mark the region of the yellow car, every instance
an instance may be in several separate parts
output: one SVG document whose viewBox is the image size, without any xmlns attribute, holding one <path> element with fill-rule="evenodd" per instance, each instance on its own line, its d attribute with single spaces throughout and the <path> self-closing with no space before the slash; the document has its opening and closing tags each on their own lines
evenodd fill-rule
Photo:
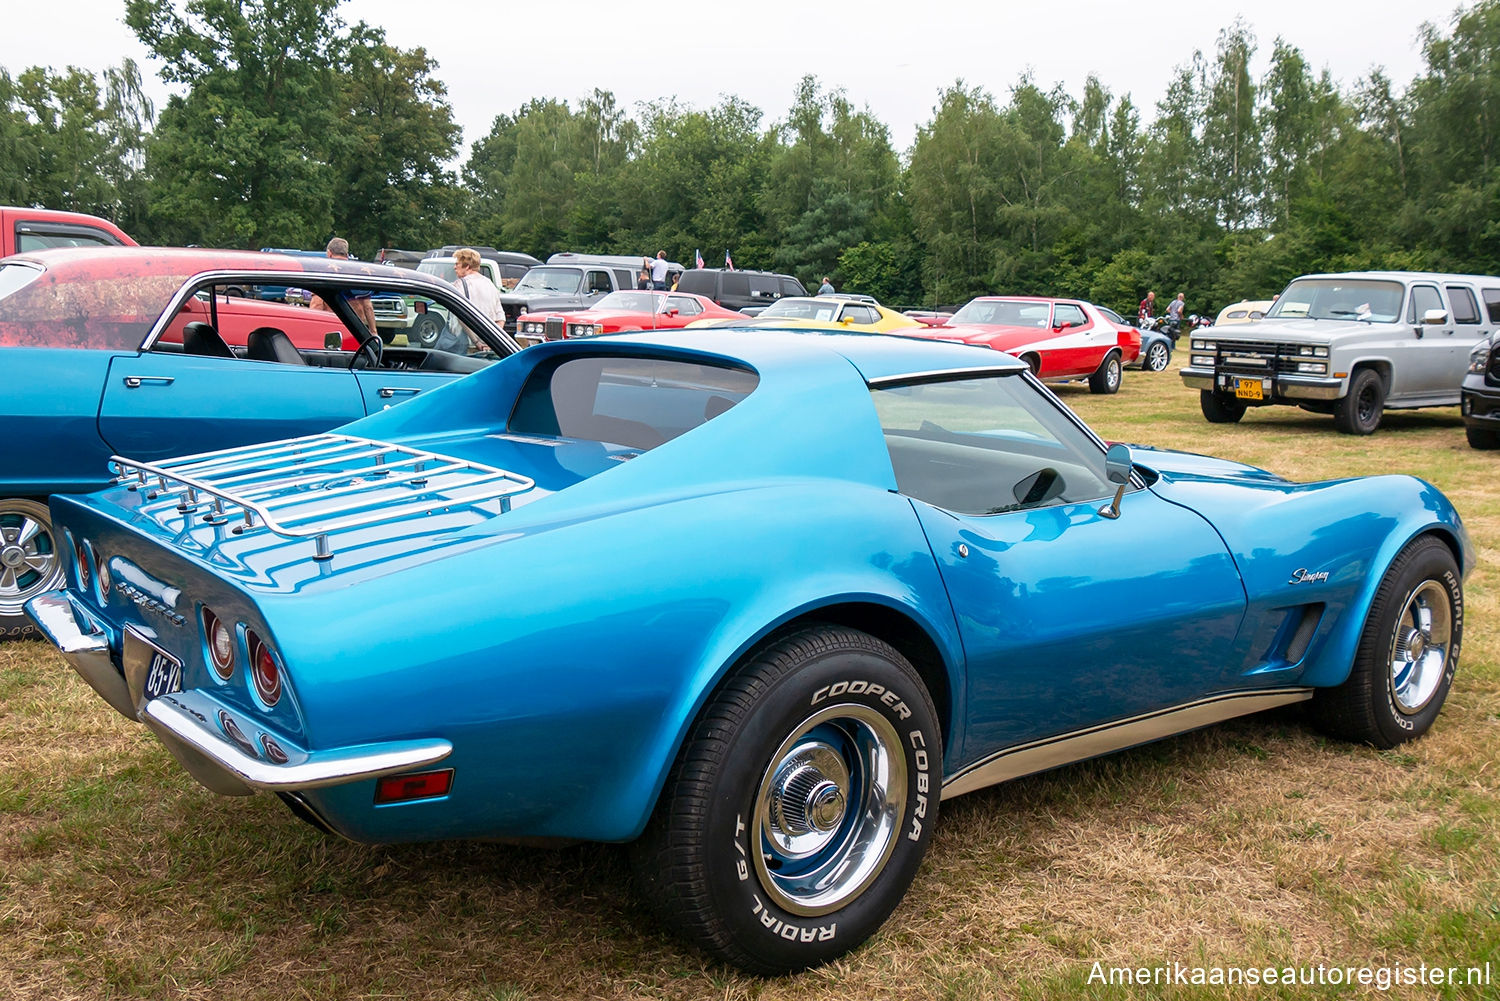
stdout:
<svg viewBox="0 0 1500 1001">
<path fill-rule="evenodd" d="M 749 320 L 709 321 L 695 322 L 688 326 L 751 326 L 793 328 L 839 328 L 868 332 L 889 332 L 921 326 L 914 319 L 884 307 L 870 299 L 830 295 L 803 297 L 783 297 Z"/>
</svg>

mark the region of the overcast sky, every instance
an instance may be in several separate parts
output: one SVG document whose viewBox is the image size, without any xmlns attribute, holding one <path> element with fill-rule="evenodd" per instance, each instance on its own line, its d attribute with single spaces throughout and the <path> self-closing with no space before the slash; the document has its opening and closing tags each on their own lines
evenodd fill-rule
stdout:
<svg viewBox="0 0 1500 1001">
<path fill-rule="evenodd" d="M 930 121 L 940 93 L 957 79 L 986 89 L 1002 102 L 1023 72 L 1044 88 L 1060 82 L 1076 98 L 1090 71 L 1117 97 L 1128 92 L 1147 123 L 1174 70 L 1198 48 L 1211 56 L 1220 30 L 1242 17 L 1259 43 L 1254 71 L 1259 76 L 1278 36 L 1297 46 L 1314 69 L 1328 68 L 1344 88 L 1380 66 L 1402 89 L 1422 68 L 1418 31 L 1429 20 L 1448 33 L 1457 4 L 1346 0 L 1158 0 L 1062 2 L 922 2 L 897 5 L 888 0 L 736 3 L 600 2 L 589 0 L 430 3 L 423 0 L 346 0 L 341 16 L 384 27 L 389 41 L 403 48 L 423 47 L 434 60 L 464 135 L 460 161 L 500 113 L 511 113 L 531 97 L 556 97 L 574 104 L 594 88 L 612 91 L 620 105 L 633 114 L 637 103 L 670 97 L 702 109 L 734 94 L 762 110 L 764 126 L 786 115 L 800 77 L 812 72 L 827 89 L 842 88 L 856 107 L 866 107 L 889 127 L 898 152 L 910 147 L 918 128 Z M 149 55 L 122 21 L 124 0 L 71 0 L 64 6 L 6 0 L 0 62 L 13 76 L 28 65 L 75 66 L 97 71 L 129 57 L 140 63 L 159 104 L 169 93 Z"/>
</svg>

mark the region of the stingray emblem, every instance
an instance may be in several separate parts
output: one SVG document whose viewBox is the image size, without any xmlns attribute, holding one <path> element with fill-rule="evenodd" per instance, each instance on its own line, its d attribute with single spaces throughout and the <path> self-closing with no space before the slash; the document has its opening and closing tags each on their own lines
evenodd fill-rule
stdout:
<svg viewBox="0 0 1500 1001">
<path fill-rule="evenodd" d="M 1327 581 L 1330 574 L 1326 571 L 1310 571 L 1304 568 L 1299 568 L 1292 573 L 1288 584 L 1314 583 Z"/>
</svg>

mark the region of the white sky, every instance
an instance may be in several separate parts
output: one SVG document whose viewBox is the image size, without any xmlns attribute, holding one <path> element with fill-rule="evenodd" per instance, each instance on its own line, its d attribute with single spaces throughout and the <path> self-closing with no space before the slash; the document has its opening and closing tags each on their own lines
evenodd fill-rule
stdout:
<svg viewBox="0 0 1500 1001">
<path fill-rule="evenodd" d="M 1422 67 L 1417 31 L 1427 20 L 1450 32 L 1456 0 L 1417 3 L 1377 0 L 1120 0 L 1049 3 L 1032 0 L 960 0 L 956 3 L 833 0 L 797 4 L 776 0 L 701 3 L 579 0 L 428 2 L 424 0 L 345 0 L 342 17 L 382 26 L 390 42 L 403 48 L 424 47 L 434 59 L 464 134 L 459 160 L 467 159 L 468 145 L 487 133 L 496 114 L 511 113 L 531 97 L 556 97 L 576 104 L 595 87 L 613 92 L 621 107 L 633 114 L 637 103 L 674 96 L 689 107 L 706 108 L 733 94 L 761 109 L 763 127 L 787 114 L 799 78 L 812 72 L 826 89 L 842 88 L 856 107 L 866 107 L 889 127 L 898 152 L 910 147 L 918 127 L 930 121 L 940 93 L 957 79 L 989 90 L 1002 104 L 1022 72 L 1044 87 L 1060 82 L 1076 98 L 1091 70 L 1116 97 L 1128 92 L 1147 123 L 1176 68 L 1198 48 L 1211 56 L 1220 30 L 1242 17 L 1258 42 L 1256 76 L 1262 72 L 1278 34 L 1299 48 L 1315 71 L 1326 67 L 1345 88 L 1379 66 L 1403 89 Z M 159 104 L 169 93 L 153 61 L 123 22 L 124 0 L 72 0 L 62 8 L 21 0 L 5 0 L 5 30 L 0 35 L 0 64 L 13 75 L 31 64 L 101 70 L 129 56 L 139 62 Z"/>
</svg>

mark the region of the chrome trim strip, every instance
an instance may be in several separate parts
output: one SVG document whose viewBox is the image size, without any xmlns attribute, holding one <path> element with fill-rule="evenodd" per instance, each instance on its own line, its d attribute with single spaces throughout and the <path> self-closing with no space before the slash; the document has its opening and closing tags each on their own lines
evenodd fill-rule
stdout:
<svg viewBox="0 0 1500 1001">
<path fill-rule="evenodd" d="M 175 754 L 183 747 L 200 755 L 230 778 L 256 790 L 291 791 L 344 784 L 407 771 L 440 761 L 452 754 L 452 743 L 442 739 L 406 740 L 294 754 L 289 763 L 278 765 L 246 753 L 205 719 L 206 715 L 193 707 L 183 692 L 147 701 L 139 716 Z"/>
<path fill-rule="evenodd" d="M 132 720 L 137 718 L 125 678 L 111 660 L 112 637 L 109 630 L 75 603 L 67 590 L 57 590 L 34 596 L 25 606 L 28 614 L 74 669 L 102 698 L 123 715 Z"/>
<path fill-rule="evenodd" d="M 943 369 L 906 373 L 867 380 L 867 385 L 873 388 L 881 388 L 911 382 L 949 378 L 957 379 L 966 376 L 1007 374 L 1026 370 L 1027 366 L 1018 360 L 1014 360 L 1014 364 L 1006 365 Z"/>
<path fill-rule="evenodd" d="M 1310 699 L 1315 691 L 1310 688 L 1284 688 L 1228 693 L 1153 712 L 1042 739 L 1001 750 L 947 777 L 943 784 L 941 798 L 945 800 L 1010 779 L 1080 761 L 1199 728 L 1228 719 Z"/>
</svg>

